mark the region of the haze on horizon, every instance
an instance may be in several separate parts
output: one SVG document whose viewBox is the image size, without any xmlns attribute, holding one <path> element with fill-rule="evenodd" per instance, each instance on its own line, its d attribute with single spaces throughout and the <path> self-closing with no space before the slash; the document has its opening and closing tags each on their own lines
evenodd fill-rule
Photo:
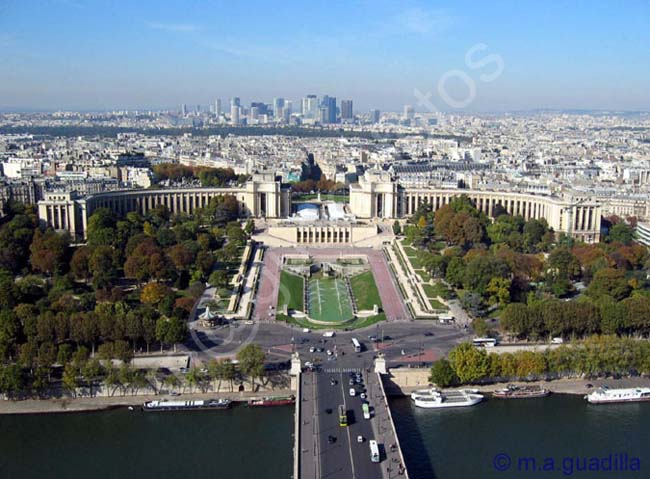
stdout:
<svg viewBox="0 0 650 479">
<path fill-rule="evenodd" d="M 489 3 L 474 1 L 346 1 L 305 3 L 292 0 L 280 2 L 217 2 L 170 0 L 147 1 L 69 0 L 20 2 L 8 0 L 0 5 L 0 109 L 84 110 L 177 108 L 181 103 L 206 105 L 218 98 L 241 97 L 243 104 L 280 97 L 296 100 L 310 93 L 354 100 L 355 111 L 400 110 L 405 103 L 424 111 L 413 91 L 432 92 L 432 102 L 439 110 L 454 111 L 437 96 L 438 80 L 450 71 L 463 71 L 476 84 L 476 97 L 463 111 L 505 111 L 535 109 L 581 109 L 650 110 L 650 32 L 646 26 L 650 17 L 650 2 L 633 0 L 620 3 L 604 1 L 502 1 Z M 446 86 L 457 98 L 467 97 L 467 88 L 454 76 Z M 481 78 L 495 72 L 495 63 L 486 60 L 496 54 L 503 60 L 503 71 L 491 82 Z M 478 43 L 486 46 L 472 55 L 474 67 L 467 66 L 466 53 Z"/>
</svg>

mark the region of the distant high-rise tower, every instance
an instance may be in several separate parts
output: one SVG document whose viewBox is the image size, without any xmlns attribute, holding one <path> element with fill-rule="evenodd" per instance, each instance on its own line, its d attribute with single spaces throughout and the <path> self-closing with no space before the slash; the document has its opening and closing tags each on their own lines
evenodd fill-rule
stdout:
<svg viewBox="0 0 650 479">
<path fill-rule="evenodd" d="M 374 124 L 379 123 L 380 117 L 380 110 L 376 109 L 374 109 L 370 111 L 370 122 Z"/>
<path fill-rule="evenodd" d="M 215 100 L 215 115 L 220 116 L 222 112 L 222 100 L 219 98 Z"/>
<path fill-rule="evenodd" d="M 411 105 L 405 105 L 404 108 L 404 117 L 406 120 L 410 120 L 414 118 L 415 114 L 414 109 Z"/>
<path fill-rule="evenodd" d="M 240 123 L 240 106 L 232 104 L 231 107 L 231 124 L 235 126 L 239 125 Z"/>
<path fill-rule="evenodd" d="M 353 101 L 351 100 L 341 100 L 341 119 L 346 120 L 354 119 L 353 118 Z"/>
<path fill-rule="evenodd" d="M 239 107 L 241 102 L 239 97 L 233 97 L 231 100 L 231 107 L 234 106 L 235 106 Z"/>
<path fill-rule="evenodd" d="M 181 114 L 184 118 L 187 114 L 187 106 L 186 104 L 182 104 L 181 107 Z"/>
<path fill-rule="evenodd" d="M 273 98 L 273 113 L 276 118 L 280 118 L 281 116 L 281 111 L 285 104 L 285 102 L 284 98 L 277 97 L 279 98 Z"/>
<path fill-rule="evenodd" d="M 305 118 L 316 118 L 319 111 L 318 99 L 316 95 L 311 94 L 302 99 L 302 113 Z"/>
<path fill-rule="evenodd" d="M 327 95 L 325 95 L 321 104 L 321 107 L 327 109 L 326 119 L 327 120 L 323 122 L 321 117 L 321 123 L 336 123 L 337 119 L 336 97 L 330 97 Z"/>
</svg>

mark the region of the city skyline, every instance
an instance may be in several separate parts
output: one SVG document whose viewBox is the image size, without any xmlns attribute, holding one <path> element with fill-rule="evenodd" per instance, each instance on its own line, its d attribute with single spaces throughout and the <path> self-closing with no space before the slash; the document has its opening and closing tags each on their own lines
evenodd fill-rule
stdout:
<svg viewBox="0 0 650 479">
<path fill-rule="evenodd" d="M 105 3 L 67 0 L 40 5 L 15 4 L 4 7 L 0 51 L 4 80 L 0 90 L 0 109 L 51 110 L 177 109 L 179 104 L 197 105 L 238 96 L 248 101 L 269 101 L 276 96 L 294 100 L 294 104 L 309 93 L 354 100 L 355 111 L 401 111 L 404 105 L 413 105 L 416 112 L 439 111 L 495 112 L 540 109 L 648 110 L 650 102 L 645 86 L 650 75 L 648 62 L 643 61 L 650 36 L 644 26 L 650 7 L 640 1 L 611 6 L 604 2 L 563 5 L 501 3 L 487 7 L 471 2 L 407 2 L 397 5 L 383 2 L 344 4 L 314 4 L 309 12 L 293 1 L 271 7 L 263 4 L 245 6 L 174 2 Z M 459 107 L 440 96 L 439 82 L 448 75 L 445 90 L 458 101 L 469 97 L 467 78 L 475 85 L 475 95 Z M 429 103 L 414 94 L 416 90 L 430 97 Z"/>
</svg>

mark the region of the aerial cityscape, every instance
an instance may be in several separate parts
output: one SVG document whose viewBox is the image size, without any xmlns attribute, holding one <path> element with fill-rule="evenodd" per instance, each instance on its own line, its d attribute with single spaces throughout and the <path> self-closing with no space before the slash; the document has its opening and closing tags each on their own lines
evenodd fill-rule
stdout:
<svg viewBox="0 0 650 479">
<path fill-rule="evenodd" d="M 503 2 L 490 6 L 475 2 L 255 2 L 237 5 L 221 2 L 59 0 L 6 4 L 0 14 L 0 278 L 0 477 L 172 477 L 382 479 L 399 478 L 647 477 L 650 412 L 650 65 L 648 58 L 650 4 Z"/>
</svg>

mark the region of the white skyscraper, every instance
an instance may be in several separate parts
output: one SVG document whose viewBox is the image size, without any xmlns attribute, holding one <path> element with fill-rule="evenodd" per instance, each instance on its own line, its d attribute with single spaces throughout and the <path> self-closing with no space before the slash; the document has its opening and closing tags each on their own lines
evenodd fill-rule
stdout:
<svg viewBox="0 0 650 479">
<path fill-rule="evenodd" d="M 239 125 L 240 123 L 240 107 L 238 106 L 233 104 L 232 106 L 231 104 L 231 124 L 235 126 Z"/>
</svg>

